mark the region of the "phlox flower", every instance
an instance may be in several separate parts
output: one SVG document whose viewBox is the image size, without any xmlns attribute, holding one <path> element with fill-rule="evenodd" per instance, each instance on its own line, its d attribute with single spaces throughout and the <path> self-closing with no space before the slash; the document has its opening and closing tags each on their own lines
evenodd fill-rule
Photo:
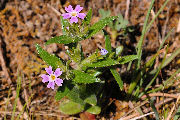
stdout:
<svg viewBox="0 0 180 120">
<path fill-rule="evenodd" d="M 106 55 L 108 52 L 106 49 L 102 48 L 100 52 L 101 55 Z"/>
<path fill-rule="evenodd" d="M 51 66 L 48 67 L 50 68 L 45 68 L 45 69 L 48 74 L 49 75 L 43 74 L 40 76 L 43 78 L 42 82 L 44 83 L 49 82 L 47 86 L 49 88 L 55 89 L 54 88 L 56 82 L 57 86 L 62 86 L 63 80 L 59 78 L 58 78 L 62 73 L 62 71 L 60 71 L 60 68 L 57 68 L 54 73 Z"/>
<path fill-rule="evenodd" d="M 71 18 L 70 21 L 70 23 L 74 23 L 72 22 L 77 23 L 78 22 L 78 18 L 83 19 L 85 18 L 86 14 L 84 13 L 78 13 L 84 8 L 79 6 L 81 5 L 77 5 L 73 11 L 73 9 L 71 5 L 67 6 L 69 7 L 65 7 L 65 10 L 69 13 L 66 13 L 62 14 L 63 18 L 66 19 Z"/>
</svg>

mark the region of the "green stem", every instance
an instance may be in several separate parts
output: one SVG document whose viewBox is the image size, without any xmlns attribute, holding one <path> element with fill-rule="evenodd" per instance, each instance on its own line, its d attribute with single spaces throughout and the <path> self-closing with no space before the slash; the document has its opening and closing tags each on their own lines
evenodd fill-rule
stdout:
<svg viewBox="0 0 180 120">
<path fill-rule="evenodd" d="M 140 67 L 141 58 L 142 52 L 142 46 L 145 34 L 147 29 L 146 30 L 147 26 L 147 25 L 150 13 L 152 8 L 155 1 L 156 0 L 152 0 L 151 3 L 150 7 L 149 7 L 147 15 L 145 19 L 145 21 L 143 27 L 142 34 L 139 41 L 137 45 L 137 51 L 138 49 L 137 53 L 138 57 L 137 69 L 141 68 Z"/>
</svg>

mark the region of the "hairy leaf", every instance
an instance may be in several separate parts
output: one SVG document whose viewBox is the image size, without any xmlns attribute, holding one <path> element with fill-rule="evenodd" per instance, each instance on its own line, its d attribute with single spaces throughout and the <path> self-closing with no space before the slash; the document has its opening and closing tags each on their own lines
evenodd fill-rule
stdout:
<svg viewBox="0 0 180 120">
<path fill-rule="evenodd" d="M 46 51 L 44 50 L 37 44 L 36 47 L 36 51 L 37 49 L 38 53 L 43 60 L 49 65 L 53 67 L 54 69 L 59 68 L 64 72 L 66 71 L 64 70 L 66 70 L 64 65 L 60 59 L 54 55 L 50 54 Z"/>
<path fill-rule="evenodd" d="M 111 11 L 109 10 L 107 10 L 107 11 L 103 9 L 99 9 L 99 11 L 98 11 L 101 17 L 101 19 L 103 19 L 110 16 L 111 15 Z"/>
<path fill-rule="evenodd" d="M 61 24 L 63 32 L 63 36 L 64 35 L 66 34 L 66 29 L 68 28 L 65 28 L 70 26 L 70 22 L 69 24 L 68 20 L 62 18 L 64 17 L 60 16 Z"/>
<path fill-rule="evenodd" d="M 113 17 L 108 17 L 103 19 L 92 25 L 89 29 L 88 36 L 87 35 L 86 39 L 91 37 L 101 30 L 112 21 L 116 19 L 118 17 L 116 16 L 111 16 Z"/>
<path fill-rule="evenodd" d="M 96 52 L 92 54 L 88 57 L 83 60 L 80 65 L 81 68 L 86 69 L 87 66 L 86 65 L 94 62 L 97 61 L 98 57 L 98 53 Z"/>
<path fill-rule="evenodd" d="M 105 37 L 105 48 L 109 53 L 109 55 L 112 51 L 111 46 L 111 41 L 110 37 L 106 31 L 104 30 L 103 30 Z"/>
<path fill-rule="evenodd" d="M 63 86 L 63 90 L 58 90 L 56 93 L 55 98 L 56 100 L 60 100 L 65 96 L 67 95 L 70 90 L 68 90 L 70 89 L 65 86 Z M 62 89 L 62 88 L 61 87 L 61 89 Z"/>
<path fill-rule="evenodd" d="M 76 114 L 83 111 L 84 110 L 84 106 L 78 103 L 74 102 L 70 100 L 66 100 L 60 103 L 60 111 L 65 114 L 72 115 Z"/>
<path fill-rule="evenodd" d="M 138 58 L 138 56 L 136 55 L 127 55 L 129 56 L 125 56 L 118 58 L 118 60 L 120 64 L 124 64 L 134 60 Z"/>
<path fill-rule="evenodd" d="M 60 100 L 69 93 L 73 86 L 72 85 L 70 82 L 70 81 L 65 80 L 63 83 L 63 85 L 59 87 L 56 93 L 55 98 L 56 100 Z"/>
<path fill-rule="evenodd" d="M 97 114 L 95 115 L 100 114 L 101 110 L 102 109 L 98 106 L 92 106 L 86 110 L 88 112 L 92 114 Z"/>
<path fill-rule="evenodd" d="M 129 22 L 126 20 L 125 20 L 121 14 L 118 14 L 118 18 L 116 22 L 115 21 L 115 25 L 114 25 L 116 30 L 118 31 L 123 28 L 127 28 L 126 27 Z"/>
<path fill-rule="evenodd" d="M 99 62 L 89 63 L 91 64 L 86 64 L 86 66 L 91 67 L 104 67 L 111 66 L 119 64 L 119 62 L 110 58 L 106 58 L 106 59 L 98 61 Z"/>
<path fill-rule="evenodd" d="M 62 36 L 56 36 L 50 39 L 46 42 L 46 45 L 54 43 L 65 44 L 74 43 L 83 39 L 78 37 L 73 37 L 65 35 L 60 35 Z"/>
<path fill-rule="evenodd" d="M 87 73 L 77 70 L 73 70 L 74 74 L 75 74 L 75 78 L 73 80 L 74 82 L 79 83 L 86 83 L 84 84 L 89 83 L 99 82 L 100 81 L 99 78 L 97 78 Z"/>
<path fill-rule="evenodd" d="M 110 70 L 118 84 L 121 90 L 123 90 L 123 82 L 119 74 L 116 70 L 115 68 L 110 68 Z"/>
<path fill-rule="evenodd" d="M 83 24 L 89 25 L 91 20 L 92 14 L 92 9 L 90 9 L 87 14 L 84 20 L 83 19 Z"/>
<path fill-rule="evenodd" d="M 95 94 L 92 94 L 90 95 L 83 101 L 91 105 L 95 106 L 97 103 L 97 99 Z"/>
<path fill-rule="evenodd" d="M 80 104 L 84 105 L 85 104 L 83 100 L 81 99 L 80 94 L 81 96 L 81 92 L 78 87 L 79 86 L 74 86 L 74 87 L 67 95 L 68 98 L 73 101 Z"/>
</svg>

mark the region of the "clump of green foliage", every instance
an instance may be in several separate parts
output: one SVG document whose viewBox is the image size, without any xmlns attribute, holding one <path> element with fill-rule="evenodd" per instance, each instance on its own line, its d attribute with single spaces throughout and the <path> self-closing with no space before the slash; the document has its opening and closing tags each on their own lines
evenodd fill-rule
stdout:
<svg viewBox="0 0 180 120">
<path fill-rule="evenodd" d="M 90 23 L 92 15 L 92 10 L 90 9 L 87 14 L 84 20 L 78 23 L 71 23 L 67 20 L 61 17 L 61 22 L 63 33 L 63 35 L 54 37 L 47 41 L 44 45 L 48 45 L 53 43 L 62 44 L 69 46 L 65 53 L 69 56 L 69 60 L 64 61 L 56 56 L 49 53 L 43 49 L 40 45 L 36 45 L 37 50 L 41 58 L 50 66 L 54 69 L 60 68 L 63 71 L 62 78 L 64 78 L 63 86 L 59 87 L 56 93 L 55 99 L 60 100 L 66 96 L 67 99 L 63 99 L 60 106 L 60 111 L 66 114 L 76 114 L 80 112 L 85 111 L 89 112 L 93 114 L 98 114 L 101 112 L 101 108 L 97 98 L 101 99 L 101 90 L 104 85 L 105 81 L 98 77 L 104 72 L 105 68 L 110 69 L 110 70 L 118 84 L 121 90 L 123 89 L 123 82 L 120 77 L 119 73 L 116 70 L 116 65 L 123 64 L 127 63 L 133 60 L 137 59 L 137 55 L 121 56 L 122 48 L 121 46 L 117 47 L 114 52 L 111 47 L 111 43 L 110 38 L 107 32 L 103 28 L 110 23 L 117 19 L 121 19 L 116 16 L 112 16 L 106 17 L 102 19 L 96 23 L 92 25 Z M 105 31 L 104 32 L 105 40 L 105 48 L 109 53 L 103 56 L 98 49 L 93 53 L 86 58 L 84 56 L 80 42 L 81 41 L 90 38 L 101 30 Z M 75 67 L 69 66 L 72 61 L 75 65 Z"/>
</svg>

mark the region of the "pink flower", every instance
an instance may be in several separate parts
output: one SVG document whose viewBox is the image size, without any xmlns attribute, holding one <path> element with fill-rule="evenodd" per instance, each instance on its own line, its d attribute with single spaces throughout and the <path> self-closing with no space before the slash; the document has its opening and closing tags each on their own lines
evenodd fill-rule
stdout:
<svg viewBox="0 0 180 120">
<path fill-rule="evenodd" d="M 69 7 L 65 7 L 65 10 L 69 13 L 66 13 L 62 14 L 63 18 L 66 19 L 71 18 L 70 21 L 70 23 L 74 23 L 73 22 L 77 23 L 78 22 L 78 18 L 83 19 L 85 18 L 86 14 L 84 13 L 78 13 L 84 8 L 79 6 L 81 5 L 77 5 L 73 11 L 73 9 L 71 5 L 67 6 Z"/>
<path fill-rule="evenodd" d="M 49 82 L 47 86 L 49 88 L 55 89 L 54 88 L 54 86 L 56 82 L 57 86 L 62 86 L 63 80 L 59 78 L 58 78 L 62 73 L 62 71 L 60 71 L 60 68 L 57 68 L 54 73 L 52 70 L 52 68 L 50 65 L 49 68 L 45 68 L 45 69 L 48 74 L 49 75 L 44 74 L 40 76 L 43 78 L 42 82 L 45 83 L 45 82 Z"/>
</svg>

